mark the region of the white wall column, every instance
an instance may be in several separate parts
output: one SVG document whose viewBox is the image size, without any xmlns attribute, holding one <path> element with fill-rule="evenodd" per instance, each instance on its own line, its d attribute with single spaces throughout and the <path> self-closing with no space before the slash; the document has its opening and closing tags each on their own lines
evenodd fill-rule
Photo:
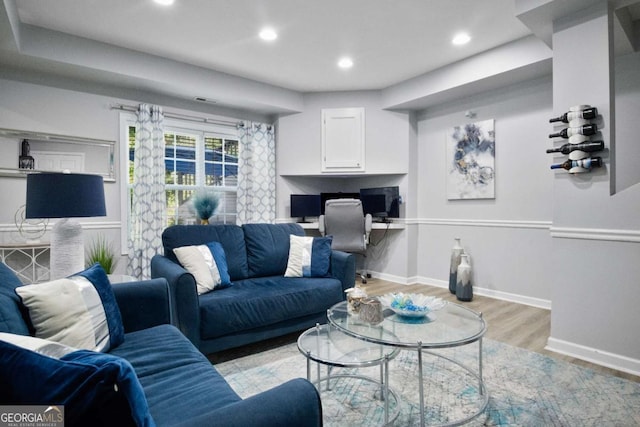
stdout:
<svg viewBox="0 0 640 427">
<path fill-rule="evenodd" d="M 596 139 L 604 139 L 606 151 L 596 154 L 603 157 L 605 165 L 588 173 L 572 175 L 561 169 L 554 172 L 553 194 L 552 259 L 552 309 L 550 349 L 565 353 L 630 372 L 640 373 L 640 346 L 634 326 L 640 323 L 640 290 L 638 286 L 640 250 L 639 239 L 635 232 L 640 225 L 637 213 L 639 187 L 621 194 L 614 194 L 612 161 L 614 157 L 613 107 L 614 103 L 613 57 L 611 29 L 613 16 L 607 1 L 603 0 L 590 7 L 553 21 L 553 102 L 554 116 L 560 115 L 573 105 L 588 104 L 597 107 L 601 117 L 598 121 L 600 135 Z M 562 162 L 566 156 L 558 156 L 553 162 Z M 550 134 L 556 129 L 548 123 Z"/>
</svg>

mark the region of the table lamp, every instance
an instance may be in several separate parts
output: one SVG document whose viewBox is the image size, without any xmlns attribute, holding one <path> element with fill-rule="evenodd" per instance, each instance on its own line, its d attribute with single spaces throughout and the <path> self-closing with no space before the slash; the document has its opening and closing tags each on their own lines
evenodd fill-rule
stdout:
<svg viewBox="0 0 640 427">
<path fill-rule="evenodd" d="M 106 216 L 103 177 L 98 175 L 62 173 L 35 173 L 27 175 L 26 218 L 61 218 L 53 225 L 51 235 L 50 276 L 51 280 L 67 277 L 84 269 L 84 243 L 81 224 L 69 218 Z"/>
</svg>

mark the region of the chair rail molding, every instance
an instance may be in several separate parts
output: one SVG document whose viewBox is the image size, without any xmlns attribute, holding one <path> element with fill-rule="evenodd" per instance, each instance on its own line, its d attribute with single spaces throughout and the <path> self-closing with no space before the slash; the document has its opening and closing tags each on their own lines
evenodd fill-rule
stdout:
<svg viewBox="0 0 640 427">
<path fill-rule="evenodd" d="M 628 229 L 573 228 L 569 227 L 554 227 L 552 221 L 525 220 L 507 220 L 467 219 L 439 218 L 401 218 L 394 219 L 392 228 L 405 228 L 402 226 L 419 225 L 458 226 L 504 228 L 533 229 L 549 230 L 551 237 L 556 238 L 611 241 L 628 242 L 640 243 L 640 231 Z M 290 218 L 277 218 L 276 223 L 291 222 Z"/>
<path fill-rule="evenodd" d="M 88 221 L 80 223 L 84 230 L 91 229 L 120 229 L 122 224 L 120 221 Z M 15 223 L 0 223 L 0 232 L 4 233 L 9 232 L 17 232 L 17 228 Z M 45 230 L 50 231 L 55 221 L 50 221 Z M 24 226 L 25 229 L 36 229 L 38 226 L 32 226 L 26 223 Z"/>
<path fill-rule="evenodd" d="M 418 218 L 411 221 L 419 224 L 430 225 L 457 226 L 486 227 L 513 228 L 551 229 L 552 225 L 551 221 L 518 220 L 503 220 L 499 219 L 495 220 L 477 219 L 461 219 L 439 218 Z"/>
<path fill-rule="evenodd" d="M 555 227 L 551 226 L 550 231 L 551 237 L 556 238 L 589 240 L 612 241 L 640 243 L 640 231 L 636 230 L 614 229 L 581 228 L 561 227 Z"/>
<path fill-rule="evenodd" d="M 589 228 L 555 227 L 552 221 L 514 220 L 495 220 L 473 219 L 427 218 L 405 219 L 405 224 L 414 223 L 425 225 L 460 226 L 481 227 L 515 228 L 528 229 L 548 229 L 551 237 L 556 238 L 609 241 L 628 242 L 632 242 L 636 243 L 640 242 L 640 231 L 629 229 L 611 229 Z"/>
</svg>

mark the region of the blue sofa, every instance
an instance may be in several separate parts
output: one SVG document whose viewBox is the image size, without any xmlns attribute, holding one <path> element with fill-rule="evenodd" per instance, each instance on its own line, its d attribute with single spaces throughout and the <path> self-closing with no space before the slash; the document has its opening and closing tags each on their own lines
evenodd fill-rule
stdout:
<svg viewBox="0 0 640 427">
<path fill-rule="evenodd" d="M 179 225 L 168 227 L 163 233 L 164 255 L 155 255 L 151 263 L 151 274 L 153 278 L 167 278 L 175 305 L 176 325 L 204 354 L 208 354 L 309 328 L 317 323 L 326 323 L 326 310 L 345 298 L 344 290 L 355 285 L 355 259 L 353 255 L 338 251 L 331 251 L 328 277 L 284 277 L 289 255 L 290 235 L 305 236 L 304 230 L 298 223 L 281 224 L 211 225 Z M 206 244 L 213 241 L 219 242 L 224 249 L 232 286 L 198 295 L 194 277 L 180 265 L 174 253 L 175 248 L 186 246 Z"/>
<path fill-rule="evenodd" d="M 144 425 L 149 426 L 318 426 L 322 425 L 321 403 L 315 387 L 304 379 L 292 380 L 270 390 L 243 400 L 236 394 L 206 358 L 171 324 L 169 289 L 164 278 L 146 281 L 117 284 L 112 285 L 124 328 L 124 342 L 105 354 L 82 350 L 72 353 L 77 357 L 70 359 L 56 359 L 0 341 L 0 405 L 30 404 L 35 405 L 64 405 L 66 426 Z M 122 402 L 125 384 L 120 384 L 120 391 L 112 385 L 105 388 L 104 381 L 72 381 L 63 369 L 79 367 L 77 360 L 88 358 L 117 360 L 123 369 L 133 367 L 134 373 L 127 390 L 142 396 L 136 405 L 147 410 L 148 414 L 139 414 Z M 28 335 L 32 329 L 27 312 L 15 290 L 21 283 L 9 268 L 0 263 L 0 332 L 22 335 Z M 51 393 L 60 393 L 66 387 L 68 396 L 49 401 Z M 44 390 L 53 388 L 47 396 Z"/>
</svg>

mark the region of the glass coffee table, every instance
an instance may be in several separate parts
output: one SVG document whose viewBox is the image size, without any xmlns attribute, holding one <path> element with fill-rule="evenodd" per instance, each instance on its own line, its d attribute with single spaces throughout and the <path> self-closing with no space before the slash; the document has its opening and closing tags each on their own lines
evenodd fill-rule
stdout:
<svg viewBox="0 0 640 427">
<path fill-rule="evenodd" d="M 377 389 L 372 397 L 380 402 L 384 415 L 383 425 L 388 425 L 396 419 L 399 413 L 399 404 L 397 396 L 388 386 L 388 365 L 390 360 L 396 357 L 401 349 L 381 345 L 368 341 L 357 339 L 350 335 L 346 334 L 331 324 L 317 324 L 316 327 L 311 328 L 302 333 L 298 339 L 297 345 L 299 350 L 307 358 L 307 379 L 311 382 L 311 361 L 317 362 L 317 377 L 316 386 L 319 392 L 322 393 L 322 383 L 326 385 L 325 390 L 331 390 L 331 380 L 336 380 L 340 378 L 353 378 L 374 384 Z M 356 373 L 332 374 L 332 369 L 336 367 L 343 368 L 362 368 L 380 366 L 380 380 Z M 376 411 L 370 406 L 375 404 L 372 399 L 365 399 L 365 410 L 369 412 Z M 379 338 L 389 340 L 393 339 L 389 332 L 382 330 Z M 327 377 L 321 377 L 321 365 L 327 366 Z M 358 330 L 357 326 L 353 326 L 352 330 Z M 392 401 L 393 407 L 389 408 Z M 360 325 L 366 328 L 368 325 Z"/>
<path fill-rule="evenodd" d="M 423 352 L 441 358 L 458 366 L 477 381 L 477 410 L 459 420 L 448 422 L 442 425 L 452 426 L 464 424 L 484 412 L 488 403 L 489 397 L 482 378 L 482 338 L 486 331 L 486 324 L 481 314 L 455 303 L 447 302 L 442 309 L 430 313 L 424 317 L 406 317 L 395 314 L 389 309 L 384 311 L 385 318 L 381 323 L 364 327 L 359 317 L 348 312 L 346 302 L 340 302 L 327 311 L 329 323 L 346 334 L 366 342 L 388 346 L 398 349 L 416 350 L 418 359 L 418 389 L 421 425 L 426 426 L 426 415 L 424 397 Z M 478 368 L 477 372 L 457 361 L 433 350 L 462 346 L 478 342 Z"/>
</svg>

